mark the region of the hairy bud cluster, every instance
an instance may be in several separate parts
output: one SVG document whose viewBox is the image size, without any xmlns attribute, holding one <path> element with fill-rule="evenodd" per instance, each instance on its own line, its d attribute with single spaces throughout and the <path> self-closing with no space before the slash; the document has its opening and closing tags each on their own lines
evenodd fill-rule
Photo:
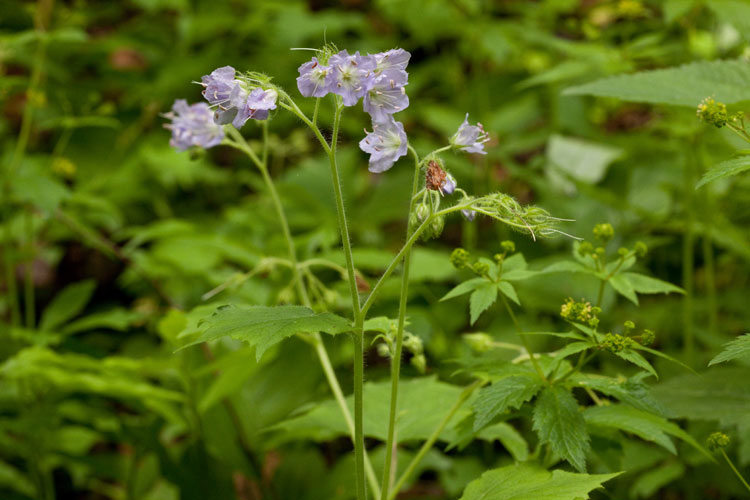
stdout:
<svg viewBox="0 0 750 500">
<path fill-rule="evenodd" d="M 550 236 L 556 233 L 562 233 L 554 227 L 560 219 L 554 218 L 544 209 L 534 206 L 522 206 L 512 196 L 502 193 L 492 193 L 492 194 L 471 200 L 471 209 L 482 214 L 486 215 L 506 224 L 516 231 L 524 233 L 531 233 L 532 237 L 541 236 Z"/>
</svg>

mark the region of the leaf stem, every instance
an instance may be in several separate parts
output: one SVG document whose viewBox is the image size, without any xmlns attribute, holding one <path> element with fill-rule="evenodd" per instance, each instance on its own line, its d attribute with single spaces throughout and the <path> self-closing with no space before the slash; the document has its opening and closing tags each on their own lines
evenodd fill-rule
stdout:
<svg viewBox="0 0 750 500">
<path fill-rule="evenodd" d="M 725 451 L 722 448 L 720 451 L 727 463 L 748 491 L 750 491 L 750 486 L 742 475 L 729 458 Z"/>
<path fill-rule="evenodd" d="M 385 451 L 385 459 L 381 489 L 381 500 L 387 500 L 391 479 L 393 453 L 398 441 L 394 442 L 400 373 L 405 320 L 408 297 L 408 289 L 411 255 L 411 248 L 404 253 L 399 304 L 398 323 L 396 335 L 396 344 L 391 360 L 391 392 L 388 429 Z M 409 240 L 410 232 L 408 221 L 413 208 L 415 195 L 419 184 L 420 160 L 416 150 L 409 145 L 409 150 L 413 156 L 415 162 L 412 192 L 409 200 L 407 220 L 406 240 Z"/>
<path fill-rule="evenodd" d="M 475 390 L 486 384 L 486 381 L 478 380 L 469 386 L 464 390 L 446 415 L 428 438 L 408 465 L 404 472 L 394 486 L 387 500 L 394 500 L 399 491 L 410 477 L 413 473 L 426 454 L 432 447 L 435 443 L 444 429 L 462 405 L 471 395 Z"/>
<path fill-rule="evenodd" d="M 510 305 L 502 292 L 500 296 L 503 303 L 512 321 L 516 328 L 518 333 L 534 367 L 535 370 L 541 379 L 546 383 L 548 381 L 537 361 L 535 355 L 531 349 L 525 334 L 524 334 L 519 322 L 516 317 Z"/>
</svg>

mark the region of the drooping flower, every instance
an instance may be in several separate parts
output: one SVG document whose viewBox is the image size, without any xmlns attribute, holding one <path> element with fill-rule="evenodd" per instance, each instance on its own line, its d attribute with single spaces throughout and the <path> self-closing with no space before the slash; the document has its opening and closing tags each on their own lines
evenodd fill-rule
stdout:
<svg viewBox="0 0 750 500">
<path fill-rule="evenodd" d="M 184 151 L 194 146 L 210 148 L 221 143 L 224 137 L 224 132 L 222 127 L 214 121 L 214 114 L 206 103 L 197 103 L 189 106 L 184 99 L 178 99 L 174 103 L 171 111 L 163 115 L 173 122 L 164 126 L 172 131 L 170 145 L 180 151 Z"/>
<path fill-rule="evenodd" d="M 476 215 L 476 211 L 469 209 L 462 209 L 461 212 L 465 219 L 470 222 L 473 221 Z"/>
<path fill-rule="evenodd" d="M 370 114 L 373 120 L 381 120 L 385 119 L 387 114 L 392 114 L 400 111 L 409 106 L 409 99 L 405 92 L 404 86 L 408 83 L 408 75 L 404 70 L 392 68 L 383 71 L 375 78 L 371 87 L 364 96 L 363 105 L 364 111 Z"/>
<path fill-rule="evenodd" d="M 265 90 L 258 87 L 249 90 L 245 82 L 237 78 L 235 69 L 230 66 L 226 66 L 213 71 L 211 74 L 202 77 L 201 83 L 205 87 L 203 94 L 210 104 L 217 108 L 215 119 L 220 124 L 232 123 L 238 130 L 250 119 L 263 120 L 268 118 L 268 110 L 276 109 L 277 92 L 272 89 Z"/>
<path fill-rule="evenodd" d="M 327 83 L 331 92 L 342 96 L 344 106 L 353 106 L 364 96 L 371 87 L 374 80 L 375 58 L 371 56 L 361 56 L 358 51 L 353 55 L 349 55 L 345 49 L 330 57 L 329 62 L 330 70 Z"/>
<path fill-rule="evenodd" d="M 392 167 L 396 160 L 407 153 L 407 137 L 404 131 L 403 124 L 395 121 L 391 115 L 387 115 L 386 119 L 373 122 L 373 131 L 368 133 L 366 137 L 360 141 L 359 146 L 365 152 L 370 154 L 369 167 L 370 172 L 380 173 L 386 171 Z"/>
<path fill-rule="evenodd" d="M 330 92 L 329 84 L 331 79 L 328 76 L 330 72 L 330 67 L 320 64 L 317 57 L 313 57 L 311 61 L 305 63 L 299 67 L 299 76 L 297 79 L 297 85 L 300 92 L 304 97 L 323 97 Z"/>
<path fill-rule="evenodd" d="M 452 194 L 457 186 L 456 179 L 450 174 L 446 174 L 446 178 L 441 187 L 442 192 L 446 194 Z"/>
<path fill-rule="evenodd" d="M 468 118 L 469 114 L 467 113 L 464 121 L 453 136 L 450 141 L 455 148 L 471 153 L 487 154 L 484 150 L 484 144 L 490 140 L 489 136 L 480 123 L 475 126 L 468 123 Z"/>
<path fill-rule="evenodd" d="M 375 73 L 378 74 L 389 69 L 396 69 L 404 71 L 410 59 L 411 54 L 403 49 L 398 48 L 375 54 L 374 56 L 376 64 Z"/>
</svg>

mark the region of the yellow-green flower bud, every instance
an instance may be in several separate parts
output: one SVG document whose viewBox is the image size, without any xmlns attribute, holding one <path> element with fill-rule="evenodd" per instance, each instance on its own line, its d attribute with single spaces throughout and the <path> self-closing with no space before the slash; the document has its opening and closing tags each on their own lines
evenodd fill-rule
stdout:
<svg viewBox="0 0 750 500">
<path fill-rule="evenodd" d="M 491 349 L 493 342 L 492 337 L 485 333 L 472 333 L 463 335 L 462 338 L 469 346 L 473 350 L 477 352 L 485 352 Z"/>
<path fill-rule="evenodd" d="M 647 245 L 643 242 L 642 241 L 638 241 L 635 245 L 634 250 L 636 254 L 639 258 L 642 258 L 646 256 L 648 249 Z"/>
<path fill-rule="evenodd" d="M 722 432 L 714 432 L 709 436 L 707 440 L 707 444 L 708 448 L 712 451 L 716 451 L 726 447 L 730 444 L 730 439 L 728 435 Z"/>
<path fill-rule="evenodd" d="M 587 241 L 584 241 L 579 245 L 578 250 L 579 255 L 584 256 L 592 254 L 594 250 L 593 244 Z"/>
<path fill-rule="evenodd" d="M 463 269 L 467 267 L 469 262 L 470 256 L 469 252 L 462 248 L 455 248 L 450 257 L 450 261 L 453 266 L 457 269 Z"/>
<path fill-rule="evenodd" d="M 641 345 L 645 346 L 649 346 L 653 344 L 655 340 L 655 336 L 654 332 L 648 329 L 646 329 L 642 332 L 640 340 Z"/>
<path fill-rule="evenodd" d="M 635 328 L 635 325 L 633 321 L 629 320 L 628 320 L 624 322 L 624 326 L 626 333 L 630 332 L 631 331 Z"/>
<path fill-rule="evenodd" d="M 505 240 L 501 242 L 501 248 L 507 253 L 511 253 L 515 252 L 516 248 L 515 244 L 513 241 L 509 240 Z"/>
<path fill-rule="evenodd" d="M 629 253 L 628 249 L 624 247 L 620 247 L 617 252 L 620 257 L 625 257 Z"/>
<path fill-rule="evenodd" d="M 379 343 L 377 346 L 377 350 L 378 354 L 382 357 L 387 358 L 391 356 L 390 348 L 387 343 L 383 342 L 384 343 Z"/>
<path fill-rule="evenodd" d="M 726 125 L 729 119 L 726 106 L 725 104 L 716 101 L 711 97 L 707 97 L 697 106 L 697 116 L 704 122 L 720 128 Z"/>
<path fill-rule="evenodd" d="M 477 275 L 481 276 L 485 276 L 489 271 L 490 267 L 488 264 L 481 262 L 477 262 L 473 264 L 472 269 Z"/>
<path fill-rule="evenodd" d="M 420 374 L 424 374 L 426 370 L 426 359 L 424 354 L 419 354 L 412 357 L 410 363 L 417 369 Z"/>
<path fill-rule="evenodd" d="M 593 230 L 594 235 L 596 239 L 605 243 L 611 240 L 614 235 L 614 231 L 613 226 L 609 223 L 602 223 L 596 225 Z"/>
</svg>

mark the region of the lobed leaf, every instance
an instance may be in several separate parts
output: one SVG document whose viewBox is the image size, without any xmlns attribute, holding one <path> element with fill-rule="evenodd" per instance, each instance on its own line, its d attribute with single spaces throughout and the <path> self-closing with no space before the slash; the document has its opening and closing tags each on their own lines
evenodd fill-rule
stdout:
<svg viewBox="0 0 750 500">
<path fill-rule="evenodd" d="M 546 388 L 537 399 L 533 414 L 533 428 L 538 434 L 541 442 L 549 444 L 554 452 L 563 458 L 580 471 L 586 471 L 586 455 L 590 448 L 589 439 L 586 429 L 584 418 L 579 410 L 577 401 L 568 390 L 560 386 L 552 386 Z"/>
<path fill-rule="evenodd" d="M 707 171 L 696 185 L 696 189 L 714 181 L 739 174 L 750 169 L 750 156 L 744 155 L 737 158 L 734 158 L 720 162 Z"/>
<path fill-rule="evenodd" d="M 709 362 L 709 366 L 723 362 L 729 361 L 735 359 L 746 359 L 750 360 L 750 333 L 745 334 L 740 336 L 728 343 L 724 344 L 724 350 Z"/>
<path fill-rule="evenodd" d="M 477 287 L 472 294 L 470 298 L 470 323 L 473 325 L 480 315 L 492 305 L 497 299 L 498 288 L 497 284 L 484 280 L 485 282 Z"/>
<path fill-rule="evenodd" d="M 491 422 L 496 416 L 510 409 L 520 407 L 523 403 L 532 399 L 543 386 L 543 382 L 537 375 L 513 375 L 495 381 L 489 386 L 483 388 L 479 391 L 473 404 L 473 408 L 475 412 L 474 431 L 481 429 Z"/>
</svg>

